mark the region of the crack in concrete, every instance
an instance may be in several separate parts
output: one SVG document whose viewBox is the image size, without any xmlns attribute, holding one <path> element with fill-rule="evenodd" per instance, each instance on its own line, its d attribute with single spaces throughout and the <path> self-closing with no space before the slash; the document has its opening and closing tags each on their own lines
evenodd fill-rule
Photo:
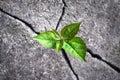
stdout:
<svg viewBox="0 0 120 80">
<path fill-rule="evenodd" d="M 64 0 L 62 0 L 63 4 L 64 4 L 62 9 L 62 13 L 60 17 L 56 26 L 56 31 L 58 29 L 60 22 L 61 21 L 63 16 L 64 16 L 65 12 L 65 7 L 67 7 L 67 6 Z"/>
<path fill-rule="evenodd" d="M 9 16 L 13 18 L 18 20 L 23 23 L 31 29 L 34 33 L 39 34 L 41 33 L 35 31 L 32 26 L 32 25 L 25 21 L 16 16 L 9 13 L 0 8 L 0 11 Z M 77 80 L 79 80 L 78 76 L 75 72 L 68 57 L 66 52 L 63 50 L 62 51 L 63 56 L 69 67 L 75 76 Z M 65 7 L 67 7 L 67 6 L 64 0 L 62 0 L 62 1 L 64 5 L 62 9 L 62 13 L 59 19 L 57 24 L 56 29 L 56 31 L 59 26 L 60 22 L 61 21 L 63 16 L 65 12 Z"/>
<path fill-rule="evenodd" d="M 1 8 L 0 7 L 0 11 L 9 16 L 13 18 L 18 20 L 23 23 L 31 29 L 34 33 L 39 34 L 41 33 L 35 31 L 30 23 L 26 22 L 25 20 L 21 19 L 18 17 L 9 13 L 5 11 Z"/>
<path fill-rule="evenodd" d="M 119 73 L 120 73 L 120 68 L 119 68 L 111 63 L 103 59 L 100 55 L 96 54 L 93 53 L 92 50 L 91 50 L 87 48 L 87 52 L 89 52 L 89 54 L 93 57 L 91 58 L 96 58 L 101 61 L 105 63 L 114 70 Z M 68 57 L 66 52 L 62 49 L 62 54 L 68 65 L 71 70 L 75 76 L 77 80 L 79 80 L 79 78 L 77 74 L 75 72 Z M 58 29 L 60 22 L 61 21 L 63 16 L 65 13 L 65 7 L 67 7 L 67 6 L 64 0 L 62 0 L 62 1 L 64 5 L 62 11 L 62 13 L 58 21 L 56 28 L 56 31 Z"/>
<path fill-rule="evenodd" d="M 79 80 L 79 78 L 75 71 L 74 70 L 68 57 L 65 51 L 62 49 L 62 54 L 68 65 L 71 70 L 75 76 L 77 80 Z"/>
<path fill-rule="evenodd" d="M 120 68 L 119 68 L 111 63 L 103 59 L 100 55 L 96 54 L 93 53 L 92 50 L 91 50 L 87 48 L 87 53 L 88 51 L 90 55 L 94 58 L 96 58 L 101 61 L 105 63 L 110 67 L 116 71 L 116 72 L 120 73 Z M 77 75 L 72 67 L 71 63 L 68 57 L 66 52 L 62 49 L 62 52 L 63 56 L 65 59 L 71 70 L 76 77 L 77 80 L 79 80 L 78 75 Z M 63 16 L 65 12 L 65 7 L 67 7 L 67 6 L 64 0 L 62 0 L 64 5 L 62 10 L 63 10 L 61 15 L 57 24 L 56 29 L 56 31 L 59 26 L 60 22 L 61 21 Z"/>
<path fill-rule="evenodd" d="M 111 63 L 103 59 L 100 55 L 96 54 L 95 54 L 91 51 L 93 50 L 87 49 L 87 53 L 88 51 L 89 53 L 92 57 L 97 59 L 105 63 L 110 67 L 116 71 L 116 72 L 120 73 L 120 68 L 119 68 Z M 0 11 L 4 13 L 5 14 L 6 14 L 11 17 L 18 20 L 23 23 L 31 29 L 34 33 L 39 34 L 41 33 L 35 31 L 32 26 L 32 25 L 25 21 L 16 16 L 13 15 L 7 12 L 0 8 Z M 62 54 L 69 67 L 73 73 L 77 80 L 79 80 L 79 78 L 77 74 L 75 72 L 68 57 L 66 52 L 62 49 Z M 60 17 L 56 26 L 56 30 L 57 30 L 61 21 L 63 16 L 64 16 L 65 12 L 65 7 L 67 7 L 67 6 L 64 0 L 62 0 L 62 1 L 64 5 L 62 9 L 62 13 Z"/>
<path fill-rule="evenodd" d="M 69 59 L 66 52 L 62 49 L 62 54 L 65 60 L 72 72 L 76 78 L 78 80 L 79 80 L 78 73 L 77 75 L 73 68 Z M 65 13 L 65 9 L 67 6 L 65 1 L 63 0 L 62 1 L 64 5 L 62 9 L 62 12 L 60 17 L 56 26 L 56 30 L 57 30 L 62 19 Z"/>
<path fill-rule="evenodd" d="M 119 68 L 111 63 L 103 59 L 100 55 L 96 54 L 93 53 L 91 49 L 87 49 L 87 53 L 88 51 L 89 53 L 92 57 L 97 59 L 105 63 L 110 67 L 116 71 L 116 72 L 120 73 L 120 68 Z"/>
</svg>

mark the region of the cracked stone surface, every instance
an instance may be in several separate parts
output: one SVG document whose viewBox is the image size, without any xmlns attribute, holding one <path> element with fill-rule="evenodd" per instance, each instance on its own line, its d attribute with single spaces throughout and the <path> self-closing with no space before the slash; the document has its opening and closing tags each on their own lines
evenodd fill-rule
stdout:
<svg viewBox="0 0 120 80">
<path fill-rule="evenodd" d="M 60 54 L 58 56 L 55 52 L 55 51 L 41 47 L 38 43 L 33 40 L 30 35 L 32 32 L 24 25 L 23 25 L 15 20 L 16 19 L 11 19 L 11 18 L 2 13 L 0 15 L 0 52 L 0 80 L 57 80 L 55 79 L 62 80 L 74 80 L 74 76 L 72 76 L 72 73 L 69 68 L 66 64 L 63 58 Z"/>
<path fill-rule="evenodd" d="M 84 20 L 84 21 L 80 29 L 79 36 L 82 36 L 86 42 L 88 47 L 92 49 L 93 51 L 94 52 L 100 55 L 107 60 L 114 63 L 116 65 L 120 66 L 120 64 L 118 64 L 120 61 L 120 28 L 119 24 L 120 26 L 120 1 L 118 0 L 85 0 L 77 1 L 77 0 L 72 2 L 72 1 L 73 0 L 69 1 L 66 0 L 66 1 L 68 4 L 68 10 L 67 8 L 66 13 L 62 22 L 62 24 L 70 24 L 68 23 L 79 21 Z"/>
<path fill-rule="evenodd" d="M 1 12 L 0 13 L 0 67 L 0 80 L 76 80 L 75 76 L 73 74 L 69 68 L 61 54 L 61 51 L 58 55 L 54 50 L 47 49 L 41 46 L 35 41 L 31 37 L 35 35 L 28 27 L 18 20 L 11 17 Z M 59 31 L 64 25 L 72 23 L 75 22 L 80 22 L 78 21 L 84 20 L 82 25 L 78 34 L 78 36 L 80 36 L 84 39 L 87 44 L 88 48 L 90 48 L 95 54 L 99 54 L 102 58 L 106 60 L 120 68 L 120 13 L 120 1 L 118 0 L 65 0 L 67 7 L 65 7 L 65 12 L 61 21 L 60 25 L 58 28 Z M 29 0 L 1 0 L 0 3 L 0 8 L 1 8 L 7 12 L 20 18 L 26 21 L 31 24 L 35 30 L 39 32 L 44 31 L 45 31 L 45 26 L 48 30 L 51 29 L 55 29 L 57 23 L 62 12 L 63 4 L 61 0 L 33 0 L 35 1 Z M 79 80 L 120 80 L 120 74 L 118 73 L 106 64 L 103 62 L 96 59 L 95 59 L 88 54 L 86 56 L 87 62 L 82 62 L 75 58 L 69 55 L 70 60 L 74 70 L 79 77 Z"/>
<path fill-rule="evenodd" d="M 6 11 L 26 21 L 33 25 L 33 28 L 38 32 L 45 31 L 45 26 L 48 30 L 51 29 L 55 29 L 57 22 L 61 14 L 62 10 L 63 4 L 61 0 L 33 0 L 35 1 L 29 0 L 0 0 L 0 7 Z"/>
<path fill-rule="evenodd" d="M 66 8 L 66 12 L 61 23 L 61 27 L 60 25 L 59 29 L 63 26 L 67 24 L 69 24 L 73 22 L 77 22 L 83 20 L 84 20 L 82 25 L 78 34 L 78 36 L 80 36 L 86 41 L 88 48 L 90 48 L 95 54 L 99 54 L 104 59 L 115 65 L 120 68 L 120 29 L 120 1 L 118 0 L 65 0 L 68 7 Z M 85 58 L 87 59 L 87 65 L 86 63 L 82 63 L 70 56 L 70 59 L 73 66 L 74 64 L 74 68 L 77 74 L 80 75 L 85 79 L 82 80 L 119 80 L 120 78 L 120 74 L 111 69 L 109 66 L 95 59 L 90 58 L 89 56 Z"/>
</svg>

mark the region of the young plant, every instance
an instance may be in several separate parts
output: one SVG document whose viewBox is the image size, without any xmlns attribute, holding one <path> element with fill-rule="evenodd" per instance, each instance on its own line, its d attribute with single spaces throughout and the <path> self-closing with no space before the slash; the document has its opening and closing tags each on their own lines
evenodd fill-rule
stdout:
<svg viewBox="0 0 120 80">
<path fill-rule="evenodd" d="M 41 45 L 45 47 L 50 48 L 56 49 L 56 52 L 58 52 L 62 49 L 63 49 L 70 54 L 79 59 L 83 61 L 85 61 L 86 51 L 87 50 L 85 42 L 79 37 L 77 37 L 75 36 L 79 30 L 79 29 L 81 22 L 77 22 L 79 23 L 73 23 L 64 27 L 59 34 L 56 30 L 52 30 L 44 32 L 41 33 L 36 36 L 33 37 L 34 39 L 38 41 Z"/>
</svg>

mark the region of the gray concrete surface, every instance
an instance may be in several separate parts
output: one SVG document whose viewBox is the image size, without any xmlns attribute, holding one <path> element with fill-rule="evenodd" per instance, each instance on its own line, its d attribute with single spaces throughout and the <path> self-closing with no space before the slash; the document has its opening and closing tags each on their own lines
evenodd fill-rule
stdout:
<svg viewBox="0 0 120 80">
<path fill-rule="evenodd" d="M 32 33 L 28 27 L 16 20 L 9 17 L 2 13 L 1 12 L 0 19 L 0 56 L 0 80 L 57 80 L 55 79 L 62 80 L 73 80 L 74 76 L 72 76 L 72 73 L 69 68 L 65 62 L 63 58 L 60 54 L 57 55 L 54 50 L 47 49 L 40 46 L 37 42 L 32 39 L 31 33 Z"/>
<path fill-rule="evenodd" d="M 51 49 L 44 48 L 35 41 L 32 38 L 32 36 L 36 35 L 29 27 L 22 22 L 0 11 L 0 80 L 76 80 L 75 76 L 72 72 L 61 54 L 62 53 L 56 54 L 54 50 L 49 50 Z M 87 44 L 87 47 L 91 49 L 95 54 L 99 54 L 102 58 L 120 68 L 120 0 L 64 0 L 66 4 L 65 9 L 65 11 L 59 26 L 58 31 L 64 26 L 71 23 L 76 22 L 80 22 L 78 21 L 84 20 L 79 32 L 78 35 L 79 36 L 83 38 Z M 31 24 L 34 30 L 38 32 L 46 31 L 45 30 L 45 26 L 48 30 L 51 29 L 55 29 L 62 12 L 64 4 L 61 0 L 5 0 L 1 0 L 0 3 L 0 8 L 7 12 L 20 18 Z M 69 55 L 68 55 L 72 65 L 75 72 L 78 76 L 80 80 L 120 80 L 120 74 L 105 63 L 94 58 L 89 54 L 86 55 L 87 62 L 82 62 L 75 58 Z"/>
<path fill-rule="evenodd" d="M 61 23 L 61 27 L 60 25 L 59 29 L 63 26 L 67 24 L 69 24 L 73 22 L 84 20 L 83 24 L 82 25 L 78 34 L 78 36 L 80 36 L 86 41 L 88 48 L 90 48 L 94 53 L 98 54 L 103 57 L 102 58 L 119 67 L 120 68 L 120 29 L 120 0 L 65 0 L 68 7 L 66 8 L 66 12 Z M 100 62 L 97 60 L 89 58 L 89 56 L 88 55 L 87 60 L 88 62 L 84 64 L 83 62 L 83 64 L 76 60 L 70 57 L 72 65 L 74 65 L 74 68 L 77 74 L 81 75 L 84 79 L 82 80 L 119 80 L 120 78 L 120 74 L 115 72 L 107 65 L 102 62 Z"/>
</svg>

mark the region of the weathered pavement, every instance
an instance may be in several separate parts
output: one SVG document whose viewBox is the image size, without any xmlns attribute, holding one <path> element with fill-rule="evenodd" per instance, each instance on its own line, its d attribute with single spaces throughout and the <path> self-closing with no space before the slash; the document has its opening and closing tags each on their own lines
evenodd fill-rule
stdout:
<svg viewBox="0 0 120 80">
<path fill-rule="evenodd" d="M 33 0 L 35 1 L 29 0 L 1 0 L 0 3 L 0 80 L 76 80 L 78 75 L 79 80 L 120 80 L 120 25 L 120 0 L 63 0 L 65 1 L 57 0 Z M 78 35 L 84 39 L 87 45 L 87 47 L 93 52 L 92 57 L 88 52 L 86 57 L 87 61 L 88 62 L 82 62 L 73 57 L 69 55 L 68 56 L 69 59 L 71 63 L 72 67 L 75 72 L 74 74 L 65 60 L 64 57 L 61 52 L 58 54 L 53 50 L 48 49 L 44 48 L 31 38 L 38 33 L 44 31 L 46 26 L 47 30 L 53 29 L 57 28 L 58 32 L 64 25 L 72 23 L 82 21 L 80 20 L 84 20 L 79 32 Z"/>
</svg>

